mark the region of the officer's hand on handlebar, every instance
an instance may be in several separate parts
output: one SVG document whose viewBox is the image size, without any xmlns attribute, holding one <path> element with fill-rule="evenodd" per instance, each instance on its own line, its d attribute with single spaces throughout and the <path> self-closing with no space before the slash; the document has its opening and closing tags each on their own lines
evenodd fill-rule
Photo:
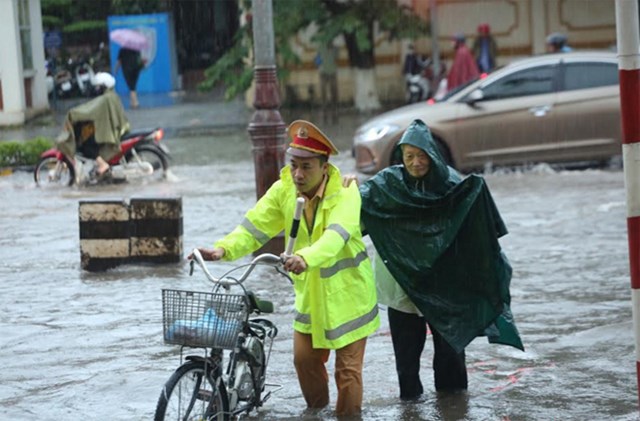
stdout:
<svg viewBox="0 0 640 421">
<path fill-rule="evenodd" d="M 299 274 L 307 269 L 307 265 L 304 259 L 300 256 L 296 255 L 288 256 L 284 253 L 280 255 L 284 262 L 283 264 L 284 269 L 295 274 Z"/>
<path fill-rule="evenodd" d="M 210 249 L 198 248 L 198 250 L 201 254 L 203 259 L 206 261 L 217 261 L 223 258 L 225 254 L 225 249 L 221 248 Z M 193 259 L 193 252 L 188 257 L 189 260 Z"/>
</svg>

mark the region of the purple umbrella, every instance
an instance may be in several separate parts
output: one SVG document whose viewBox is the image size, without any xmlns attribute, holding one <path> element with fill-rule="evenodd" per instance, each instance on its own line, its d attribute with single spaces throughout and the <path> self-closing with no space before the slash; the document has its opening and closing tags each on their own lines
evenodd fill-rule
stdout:
<svg viewBox="0 0 640 421">
<path fill-rule="evenodd" d="M 144 35 L 137 31 L 130 29 L 117 29 L 110 32 L 110 39 L 114 42 L 118 44 L 122 47 L 138 51 L 142 51 L 148 47 L 148 40 Z"/>
</svg>

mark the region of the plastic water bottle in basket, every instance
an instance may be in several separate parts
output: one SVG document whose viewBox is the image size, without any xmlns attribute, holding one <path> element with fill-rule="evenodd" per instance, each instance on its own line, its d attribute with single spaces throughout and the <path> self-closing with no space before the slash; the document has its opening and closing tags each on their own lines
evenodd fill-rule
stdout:
<svg viewBox="0 0 640 421">
<path fill-rule="evenodd" d="M 233 348 L 238 334 L 247 320 L 249 313 L 245 295 L 224 294 L 190 291 L 164 289 L 163 294 L 163 314 L 164 336 L 165 342 L 173 344 L 195 347 L 207 347 L 227 349 Z"/>
</svg>

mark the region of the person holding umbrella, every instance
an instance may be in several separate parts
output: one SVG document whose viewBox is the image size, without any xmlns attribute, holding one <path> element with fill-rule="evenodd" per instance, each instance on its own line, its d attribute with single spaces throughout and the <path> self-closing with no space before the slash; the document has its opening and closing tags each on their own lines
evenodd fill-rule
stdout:
<svg viewBox="0 0 640 421">
<path fill-rule="evenodd" d="M 146 66 L 146 60 L 141 56 L 141 51 L 148 46 L 148 42 L 145 36 L 137 31 L 129 29 L 119 29 L 111 32 L 110 36 L 111 40 L 120 45 L 121 47 L 118 53 L 117 61 L 114 70 L 114 74 L 117 74 L 118 70 L 122 68 L 123 75 L 130 92 L 130 108 L 137 108 L 139 105 L 136 88 L 140 72 Z"/>
</svg>

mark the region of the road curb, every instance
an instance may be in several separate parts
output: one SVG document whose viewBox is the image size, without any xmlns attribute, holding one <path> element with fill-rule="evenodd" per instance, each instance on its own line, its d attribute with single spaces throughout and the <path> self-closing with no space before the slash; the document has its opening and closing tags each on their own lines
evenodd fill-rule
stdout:
<svg viewBox="0 0 640 421">
<path fill-rule="evenodd" d="M 16 172 L 31 172 L 34 170 L 34 166 L 22 165 L 21 166 L 9 167 L 0 167 L 0 177 L 3 176 L 9 176 Z"/>
</svg>

